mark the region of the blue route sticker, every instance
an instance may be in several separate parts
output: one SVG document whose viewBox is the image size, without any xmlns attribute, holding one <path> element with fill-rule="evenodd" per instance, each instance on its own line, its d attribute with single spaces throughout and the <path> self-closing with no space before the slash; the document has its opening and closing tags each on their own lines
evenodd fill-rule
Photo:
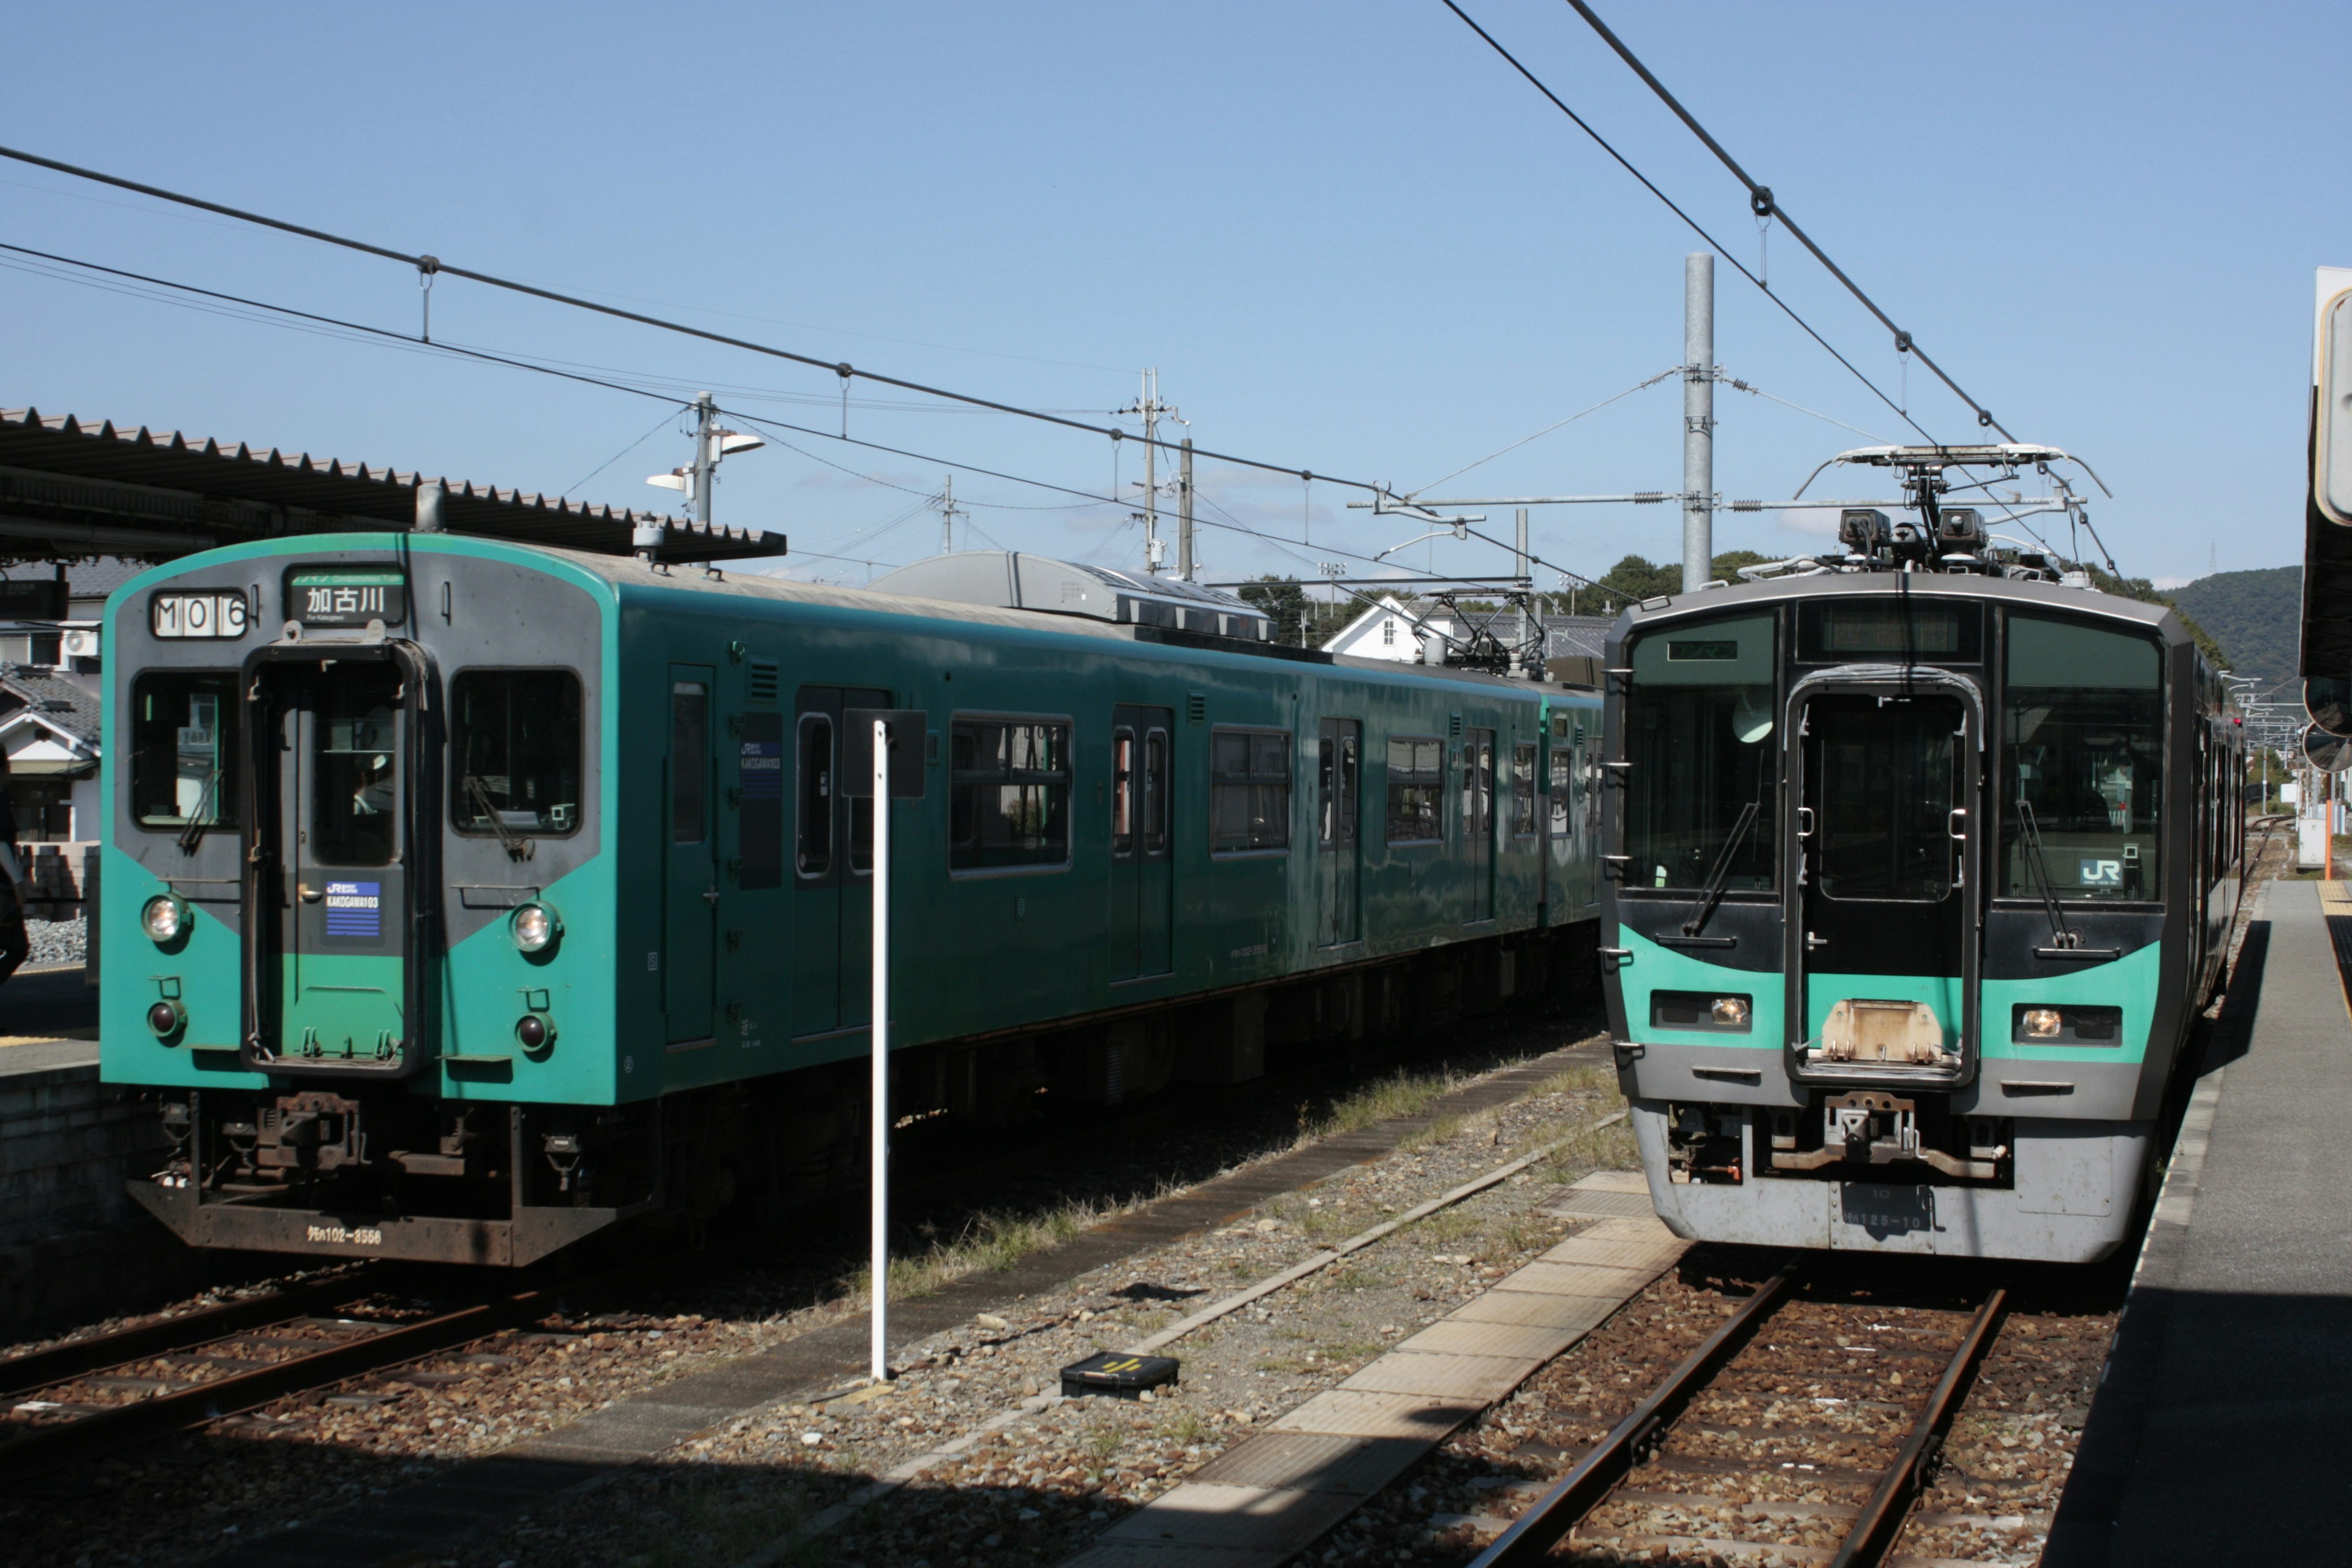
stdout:
<svg viewBox="0 0 2352 1568">
<path fill-rule="evenodd" d="M 374 881 L 329 881 L 325 893 L 325 931 L 328 937 L 380 939 L 382 935 L 381 883 Z"/>
</svg>

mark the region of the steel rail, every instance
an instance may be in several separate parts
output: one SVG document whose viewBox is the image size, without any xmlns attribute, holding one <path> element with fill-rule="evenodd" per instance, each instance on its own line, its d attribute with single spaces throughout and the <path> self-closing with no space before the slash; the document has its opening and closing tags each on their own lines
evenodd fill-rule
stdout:
<svg viewBox="0 0 2352 1568">
<path fill-rule="evenodd" d="M 1995 1336 L 2007 1304 L 2007 1289 L 1996 1288 L 1979 1310 L 1895 1459 L 1831 1561 L 1830 1568 L 1864 1568 L 1880 1561 L 1908 1518 L 1910 1507 L 1939 1458 L 1945 1435 L 1976 1368 Z"/>
<path fill-rule="evenodd" d="M 188 1350 L 243 1330 L 269 1326 L 355 1300 L 373 1289 L 357 1275 L 316 1281 L 267 1295 L 229 1302 L 0 1360 L 0 1396 L 16 1396 L 68 1382 L 110 1367 Z"/>
<path fill-rule="evenodd" d="M 76 1462 L 85 1462 L 268 1404 L 278 1398 L 454 1348 L 551 1310 L 557 1291 L 547 1288 L 503 1293 L 441 1315 L 221 1378 L 29 1431 L 0 1446 L 0 1486 L 15 1484 Z"/>
<path fill-rule="evenodd" d="M 1754 1331 L 1784 1299 L 1800 1264 L 1791 1259 L 1767 1279 L 1717 1330 L 1564 1477 L 1475 1559 L 1470 1568 L 1512 1568 L 1538 1563 L 1662 1440 L 1665 1429 L 1721 1366 L 1739 1352 Z"/>
</svg>

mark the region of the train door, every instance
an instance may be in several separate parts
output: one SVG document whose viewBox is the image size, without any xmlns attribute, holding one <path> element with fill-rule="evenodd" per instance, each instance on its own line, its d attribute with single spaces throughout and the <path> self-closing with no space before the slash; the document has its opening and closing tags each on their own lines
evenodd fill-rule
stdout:
<svg viewBox="0 0 2352 1568">
<path fill-rule="evenodd" d="M 890 708 L 891 694 L 883 689 L 809 686 L 799 689 L 793 743 L 793 908 L 789 952 L 792 1036 L 798 1037 L 865 1026 L 870 1009 L 868 974 L 870 942 L 871 800 L 845 796 L 836 785 L 843 750 L 842 720 L 845 708 Z"/>
<path fill-rule="evenodd" d="M 1170 797 L 1172 709 L 1122 705 L 1114 709 L 1112 732 L 1110 976 L 1114 983 L 1165 975 L 1172 971 L 1172 863 Z"/>
<path fill-rule="evenodd" d="M 433 886 L 430 845 L 415 853 L 420 788 L 430 791 L 430 773 L 418 763 L 417 719 L 430 675 L 421 663 L 380 644 L 376 650 L 259 663 L 248 682 L 255 777 L 264 785 L 251 843 L 251 944 L 247 979 L 248 1058 L 290 1068 L 309 1064 L 403 1073 L 417 1065 L 413 947 L 410 889 Z M 212 742 L 181 730 L 184 752 Z"/>
<path fill-rule="evenodd" d="M 1318 911 L 1318 946 L 1339 946 L 1360 939 L 1360 846 L 1359 803 L 1361 768 L 1361 723 L 1355 720 L 1323 719 L 1318 738 L 1317 797 Z"/>
<path fill-rule="evenodd" d="M 1473 923 L 1494 919 L 1496 910 L 1495 818 L 1495 730 L 1473 727 L 1466 731 L 1462 749 L 1465 858 L 1471 878 L 1471 907 L 1465 920 Z"/>
<path fill-rule="evenodd" d="M 1956 696 L 1927 690 L 1848 689 L 1799 699 L 1800 776 L 1795 798 L 1799 921 L 1791 935 L 1803 1043 L 1822 1046 L 1829 1059 L 1903 1061 L 1926 1066 L 1931 1047 L 1965 1054 L 1975 1036 L 1975 889 L 1969 876 L 1972 803 L 1979 791 L 1977 719 L 1973 708 Z M 1940 1043 L 1916 1011 L 1922 1004 L 1934 1014 Z"/>
<path fill-rule="evenodd" d="M 662 959 L 662 994 L 668 1042 L 707 1041 L 713 1036 L 719 889 L 711 725 L 715 673 L 709 666 L 670 665 L 668 747 L 665 768 L 667 854 L 664 882 L 665 940 Z"/>
</svg>

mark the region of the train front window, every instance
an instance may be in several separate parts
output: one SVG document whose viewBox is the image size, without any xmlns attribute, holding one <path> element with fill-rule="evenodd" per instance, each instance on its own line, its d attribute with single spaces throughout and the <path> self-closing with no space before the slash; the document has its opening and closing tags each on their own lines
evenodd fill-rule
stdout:
<svg viewBox="0 0 2352 1568">
<path fill-rule="evenodd" d="M 2147 900 L 2160 897 L 2158 876 L 2164 725 L 2161 651 L 2147 637 L 2012 612 L 2008 624 L 2000 893 L 2038 900 L 2046 889 L 2064 900 Z"/>
<path fill-rule="evenodd" d="M 1818 876 L 1822 895 L 1834 900 L 1942 900 L 1956 884 L 1955 844 L 1950 832 L 1958 783 L 1963 715 L 1957 700 L 1931 698 L 1889 702 L 1870 696 L 1817 699 L 1808 707 L 1808 768 L 1819 775 L 1810 782 L 1819 833 Z"/>
<path fill-rule="evenodd" d="M 154 671 L 140 676 L 132 688 L 130 777 L 132 815 L 142 827 L 199 832 L 213 826 L 233 827 L 241 823 L 237 761 L 240 728 L 236 674 L 232 671 L 203 672 Z"/>
<path fill-rule="evenodd" d="M 1633 673 L 1624 702 L 1626 746 L 1625 840 L 1628 888 L 1694 889 L 1706 887 L 1719 860 L 1724 862 L 1724 889 L 1765 890 L 1774 886 L 1779 747 L 1775 744 L 1777 648 L 1774 618 L 1767 615 L 1658 628 L 1638 636 L 1628 658 Z"/>
<path fill-rule="evenodd" d="M 582 698 L 578 677 L 565 670 L 467 670 L 454 679 L 450 697 L 451 808 L 453 825 L 461 835 L 486 836 L 505 832 L 546 837 L 570 835 L 581 826 Z"/>
<path fill-rule="evenodd" d="M 310 720 L 312 804 L 308 833 L 312 854 L 322 867 L 371 867 L 391 865 L 398 850 L 401 773 L 399 763 L 399 672 L 388 665 L 345 665 L 333 668 L 320 683 L 318 705 Z"/>
</svg>

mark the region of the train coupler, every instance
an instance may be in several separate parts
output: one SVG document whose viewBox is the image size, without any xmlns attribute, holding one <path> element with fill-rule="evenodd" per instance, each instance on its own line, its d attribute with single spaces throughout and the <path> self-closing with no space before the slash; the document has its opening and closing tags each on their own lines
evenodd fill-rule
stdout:
<svg viewBox="0 0 2352 1568">
<path fill-rule="evenodd" d="M 1924 1163 L 1940 1173 L 1956 1179 L 1991 1180 L 1998 1174 L 1994 1162 L 2007 1153 L 2006 1145 L 1993 1145 L 1972 1132 L 1969 1157 L 1964 1158 L 1934 1147 L 1921 1139 L 1916 1101 L 1882 1091 L 1858 1091 L 1827 1098 L 1823 1105 L 1823 1142 L 1819 1149 L 1801 1151 L 1793 1148 L 1794 1137 L 1776 1134 L 1770 1161 L 1775 1170 L 1812 1171 L 1843 1160 L 1882 1166 L 1909 1160 Z"/>
</svg>

